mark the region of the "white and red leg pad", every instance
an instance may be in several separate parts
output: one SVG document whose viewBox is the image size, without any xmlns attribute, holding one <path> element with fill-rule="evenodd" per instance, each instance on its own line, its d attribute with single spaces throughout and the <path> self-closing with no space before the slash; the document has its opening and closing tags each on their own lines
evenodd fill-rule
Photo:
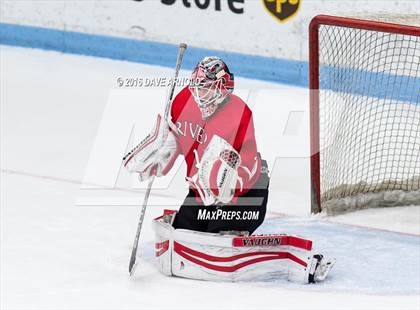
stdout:
<svg viewBox="0 0 420 310">
<path fill-rule="evenodd" d="M 312 246 L 312 241 L 295 236 L 281 235 L 267 235 L 245 236 L 225 235 L 199 232 L 181 229 L 173 229 L 172 224 L 176 211 L 167 210 L 164 215 L 155 219 L 153 224 L 156 237 L 156 254 L 159 270 L 164 274 L 194 279 L 218 281 L 257 281 L 273 279 L 283 277 L 291 281 L 301 283 L 308 283 L 309 273 L 313 273 L 316 265 L 316 260 L 313 259 Z"/>
</svg>

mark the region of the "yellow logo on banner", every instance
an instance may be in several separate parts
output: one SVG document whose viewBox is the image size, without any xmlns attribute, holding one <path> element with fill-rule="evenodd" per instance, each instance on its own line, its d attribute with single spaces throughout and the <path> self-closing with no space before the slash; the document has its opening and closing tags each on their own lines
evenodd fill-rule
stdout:
<svg viewBox="0 0 420 310">
<path fill-rule="evenodd" d="M 262 0 L 265 8 L 274 18 L 280 22 L 285 22 L 292 17 L 297 14 L 300 6 L 301 0 Z"/>
</svg>

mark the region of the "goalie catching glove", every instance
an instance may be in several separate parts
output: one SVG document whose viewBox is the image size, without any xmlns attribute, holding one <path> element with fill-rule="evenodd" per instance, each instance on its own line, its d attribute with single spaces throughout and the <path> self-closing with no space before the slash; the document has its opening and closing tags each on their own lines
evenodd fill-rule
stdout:
<svg viewBox="0 0 420 310">
<path fill-rule="evenodd" d="M 197 174 L 190 178 L 187 177 L 187 181 L 196 189 L 204 205 L 219 204 L 226 204 L 231 202 L 234 196 L 237 186 L 242 191 L 243 182 L 238 174 L 238 170 L 241 164 L 241 158 L 239 153 L 224 139 L 215 134 L 207 147 L 201 160 L 198 157 L 198 152 L 194 150 L 196 162 L 196 166 L 198 170 Z"/>
<path fill-rule="evenodd" d="M 155 125 L 151 133 L 123 158 L 123 165 L 131 172 L 137 172 L 139 175 L 139 180 L 142 182 L 147 180 L 152 176 L 162 176 L 168 173 L 172 166 L 178 154 L 177 149 L 177 143 L 174 134 L 170 131 L 167 123 L 163 121 L 161 115 L 158 114 Z"/>
</svg>

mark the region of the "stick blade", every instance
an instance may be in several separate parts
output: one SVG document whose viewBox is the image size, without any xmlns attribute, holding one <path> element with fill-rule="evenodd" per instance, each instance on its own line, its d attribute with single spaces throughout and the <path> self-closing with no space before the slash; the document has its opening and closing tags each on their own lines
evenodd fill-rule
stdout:
<svg viewBox="0 0 420 310">
<path fill-rule="evenodd" d="M 134 272 L 135 268 L 134 268 L 136 264 L 136 254 L 133 250 L 130 260 L 129 265 L 129 273 L 131 277 Z"/>
</svg>

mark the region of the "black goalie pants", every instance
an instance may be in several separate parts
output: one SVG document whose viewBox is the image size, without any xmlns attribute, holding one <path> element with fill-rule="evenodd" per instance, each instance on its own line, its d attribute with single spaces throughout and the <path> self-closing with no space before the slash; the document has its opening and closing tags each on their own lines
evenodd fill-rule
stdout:
<svg viewBox="0 0 420 310">
<path fill-rule="evenodd" d="M 221 231 L 248 231 L 250 235 L 261 225 L 265 217 L 268 198 L 268 191 L 269 180 L 268 173 L 263 172 L 253 188 L 243 195 L 239 197 L 236 204 L 232 205 L 215 205 L 205 206 L 197 202 L 195 193 L 191 188 L 176 216 L 173 224 L 174 228 L 178 228 L 204 232 L 208 232 L 217 233 Z"/>
</svg>

